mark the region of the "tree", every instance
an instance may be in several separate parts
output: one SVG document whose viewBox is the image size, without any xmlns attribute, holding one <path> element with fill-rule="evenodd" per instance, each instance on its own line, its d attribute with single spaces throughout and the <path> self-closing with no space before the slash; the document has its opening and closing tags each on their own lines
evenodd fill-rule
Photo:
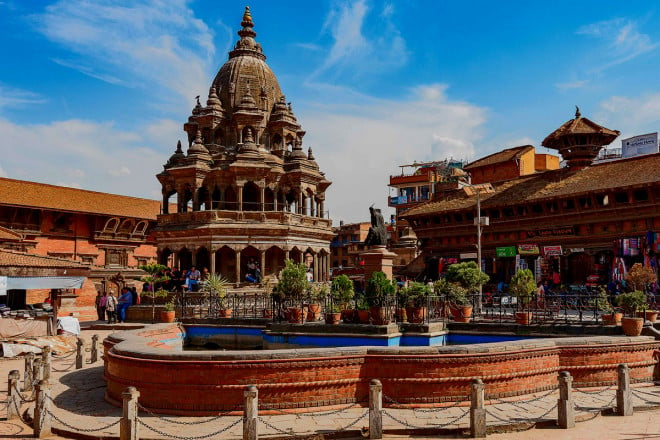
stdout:
<svg viewBox="0 0 660 440">
<path fill-rule="evenodd" d="M 449 266 L 445 277 L 448 282 L 452 283 L 456 283 L 468 290 L 469 293 L 474 293 L 478 290 L 480 286 L 488 282 L 490 278 L 487 274 L 483 273 L 475 262 L 471 261 L 461 263 L 453 264 Z"/>
<path fill-rule="evenodd" d="M 330 290 L 333 301 L 338 303 L 345 307 L 352 299 L 354 296 L 354 288 L 353 281 L 346 275 L 342 274 L 333 279 L 332 281 Z"/>
<path fill-rule="evenodd" d="M 509 292 L 516 296 L 523 305 L 528 304 L 531 299 L 533 294 L 536 289 L 536 283 L 532 271 L 528 269 L 523 269 L 517 271 L 511 279 L 509 286 Z"/>
<path fill-rule="evenodd" d="M 155 285 L 169 280 L 169 277 L 161 274 L 167 269 L 167 266 L 155 263 L 151 263 L 144 265 L 138 267 L 149 275 L 140 278 L 144 282 L 149 283 L 151 292 L 152 304 L 152 323 L 156 322 L 155 321 Z"/>
<path fill-rule="evenodd" d="M 626 282 L 631 285 L 632 290 L 646 291 L 646 286 L 651 283 L 655 282 L 657 278 L 655 274 L 651 268 L 643 265 L 639 263 L 635 263 L 625 277 Z"/>
<path fill-rule="evenodd" d="M 275 288 L 275 289 L 281 301 L 282 300 L 288 297 L 294 300 L 301 300 L 304 294 L 309 288 L 309 283 L 307 279 L 307 266 L 303 263 L 295 263 L 291 260 L 285 260 L 285 267 L 280 271 L 279 280 Z"/>
<path fill-rule="evenodd" d="M 367 282 L 365 289 L 365 297 L 370 306 L 382 306 L 386 297 L 395 294 L 395 286 L 387 277 L 385 273 L 381 271 L 375 271 Z"/>
</svg>

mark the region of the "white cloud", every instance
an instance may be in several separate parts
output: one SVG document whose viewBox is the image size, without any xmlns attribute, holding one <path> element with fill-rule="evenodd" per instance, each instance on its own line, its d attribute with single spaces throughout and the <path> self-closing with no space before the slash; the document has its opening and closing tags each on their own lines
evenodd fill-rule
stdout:
<svg viewBox="0 0 660 440">
<path fill-rule="evenodd" d="M 185 98 L 187 104 L 195 94 L 205 95 L 208 86 L 215 53 L 212 30 L 202 21 L 197 19 L 185 0 L 143 0 L 122 4 L 109 0 L 91 2 L 84 0 L 62 0 L 46 7 L 43 14 L 35 16 L 36 29 L 52 41 L 60 44 L 72 52 L 71 59 L 54 61 L 98 79 L 108 82 L 133 87 L 156 85 L 165 91 L 155 97 L 166 101 L 170 99 L 166 94 L 173 93 Z M 177 106 L 182 104 L 179 98 Z"/>
<path fill-rule="evenodd" d="M 0 84 L 0 109 L 11 107 L 19 107 L 28 105 L 39 104 L 46 102 L 40 95 L 29 91 Z"/>
<path fill-rule="evenodd" d="M 475 143 L 481 139 L 487 110 L 468 103 L 450 100 L 446 95 L 446 86 L 441 84 L 412 88 L 410 101 L 391 101 L 366 97 L 356 98 L 355 94 L 346 94 L 336 99 L 352 104 L 337 106 L 333 105 L 307 110 L 300 120 L 307 132 L 304 146 L 311 146 L 321 169 L 333 183 L 328 192 L 326 206 L 335 222 L 341 221 L 368 221 L 368 206 L 373 202 L 386 213 L 389 176 L 399 172 L 398 165 L 419 161 L 441 160 L 452 157 L 457 159 L 472 158 L 475 154 Z"/>
<path fill-rule="evenodd" d="M 554 86 L 559 89 L 576 89 L 581 88 L 587 85 L 591 81 L 587 80 L 574 80 L 576 81 L 571 81 L 562 83 L 558 83 Z"/>
<path fill-rule="evenodd" d="M 615 144 L 622 138 L 652 132 L 660 131 L 660 93 L 651 93 L 636 97 L 613 96 L 600 103 L 599 110 L 596 114 L 596 118 L 609 128 L 620 130 L 622 134 Z"/>
<path fill-rule="evenodd" d="M 357 76 L 375 72 L 382 72 L 389 68 L 395 68 L 405 64 L 407 60 L 407 52 L 406 45 L 398 30 L 390 20 L 395 8 L 386 5 L 380 14 L 369 15 L 369 9 L 365 0 L 357 0 L 352 3 L 346 2 L 337 3 L 327 16 L 322 28 L 322 33 L 328 32 L 333 39 L 333 43 L 323 64 L 315 70 L 311 77 L 315 78 L 325 74 L 335 76 L 346 73 Z M 368 18 L 376 20 L 373 24 L 373 35 L 365 35 L 364 28 Z"/>
<path fill-rule="evenodd" d="M 144 146 L 151 145 L 150 139 L 140 134 L 119 130 L 111 123 L 98 123 L 80 120 L 57 121 L 47 124 L 19 125 L 0 118 L 0 137 L 5 145 L 12 146 L 3 151 L 2 164 L 7 176 L 14 179 L 31 180 L 92 190 L 143 197 L 152 197 L 159 187 L 154 175 L 160 171 L 168 153 L 164 150 L 156 151 Z"/>
<path fill-rule="evenodd" d="M 601 40 L 607 44 L 604 48 L 604 55 L 607 59 L 606 63 L 601 68 L 601 70 L 630 60 L 640 55 L 653 50 L 659 45 L 652 41 L 648 34 L 641 33 L 638 29 L 638 23 L 632 20 L 625 18 L 616 18 L 610 20 L 602 21 L 583 26 L 577 30 L 578 34 L 586 35 Z"/>
</svg>

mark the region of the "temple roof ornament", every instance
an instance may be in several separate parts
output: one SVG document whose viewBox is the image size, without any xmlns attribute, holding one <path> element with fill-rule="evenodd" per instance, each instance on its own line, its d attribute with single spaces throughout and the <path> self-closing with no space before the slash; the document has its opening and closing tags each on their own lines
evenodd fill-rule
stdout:
<svg viewBox="0 0 660 440">
<path fill-rule="evenodd" d="M 197 130 L 195 139 L 189 148 L 187 152 L 188 156 L 195 155 L 208 155 L 209 153 L 207 149 L 204 145 L 202 141 L 201 131 Z"/>
<path fill-rule="evenodd" d="M 582 117 L 578 107 L 576 106 L 575 118 L 568 121 L 550 134 L 543 140 L 542 145 L 548 148 L 558 150 L 567 164 L 568 168 L 577 168 L 589 166 L 596 157 L 603 146 L 611 144 L 621 133 L 617 130 L 612 130 L 604 127 L 586 118 Z"/>
</svg>

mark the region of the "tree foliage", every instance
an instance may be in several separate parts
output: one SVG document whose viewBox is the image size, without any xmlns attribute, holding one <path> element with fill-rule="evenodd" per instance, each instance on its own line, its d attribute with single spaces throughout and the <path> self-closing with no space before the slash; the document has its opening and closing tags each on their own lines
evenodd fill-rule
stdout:
<svg viewBox="0 0 660 440">
<path fill-rule="evenodd" d="M 395 293 L 395 286 L 388 278 L 386 274 L 381 271 L 375 271 L 367 282 L 365 289 L 365 297 L 370 306 L 382 306 L 385 298 Z"/>
<path fill-rule="evenodd" d="M 516 272 L 509 283 L 509 292 L 516 296 L 523 304 L 527 304 L 532 297 L 533 294 L 536 289 L 536 283 L 532 271 L 528 269 L 521 269 Z"/>
<path fill-rule="evenodd" d="M 341 304 L 347 304 L 351 301 L 355 294 L 353 282 L 347 275 L 343 274 L 338 276 L 332 280 L 331 289 L 331 293 L 334 301 L 338 302 Z"/>
<path fill-rule="evenodd" d="M 639 263 L 635 263 L 625 277 L 626 282 L 630 285 L 633 290 L 640 290 L 644 291 L 647 285 L 656 281 L 657 279 L 655 274 L 651 268 L 643 265 Z"/>
<path fill-rule="evenodd" d="M 476 262 L 470 261 L 450 265 L 447 270 L 446 276 L 445 277 L 448 282 L 458 284 L 469 292 L 472 293 L 478 290 L 479 286 L 488 282 L 490 278 L 487 274 L 483 273 L 479 268 Z"/>
<path fill-rule="evenodd" d="M 286 297 L 298 300 L 302 298 L 305 293 L 309 288 L 309 283 L 307 280 L 307 266 L 303 263 L 295 263 L 291 260 L 285 260 L 285 267 L 280 271 L 279 280 L 275 288 L 275 291 L 281 300 Z"/>
</svg>

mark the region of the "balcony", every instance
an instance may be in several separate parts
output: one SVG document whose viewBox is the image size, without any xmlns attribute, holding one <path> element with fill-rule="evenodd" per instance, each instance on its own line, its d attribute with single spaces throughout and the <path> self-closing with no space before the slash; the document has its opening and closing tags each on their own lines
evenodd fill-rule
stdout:
<svg viewBox="0 0 660 440">
<path fill-rule="evenodd" d="M 198 224 L 248 223 L 283 224 L 295 226 L 302 226 L 324 228 L 331 228 L 333 220 L 324 218 L 314 217 L 282 211 L 238 211 L 216 210 L 209 210 L 207 211 L 196 211 L 183 213 L 163 214 L 157 216 L 159 226 Z"/>
<path fill-rule="evenodd" d="M 401 196 L 389 197 L 389 201 L 388 206 L 393 207 L 424 202 L 425 202 L 431 199 L 431 194 L 422 195 L 417 197 L 415 196 Z"/>
</svg>

